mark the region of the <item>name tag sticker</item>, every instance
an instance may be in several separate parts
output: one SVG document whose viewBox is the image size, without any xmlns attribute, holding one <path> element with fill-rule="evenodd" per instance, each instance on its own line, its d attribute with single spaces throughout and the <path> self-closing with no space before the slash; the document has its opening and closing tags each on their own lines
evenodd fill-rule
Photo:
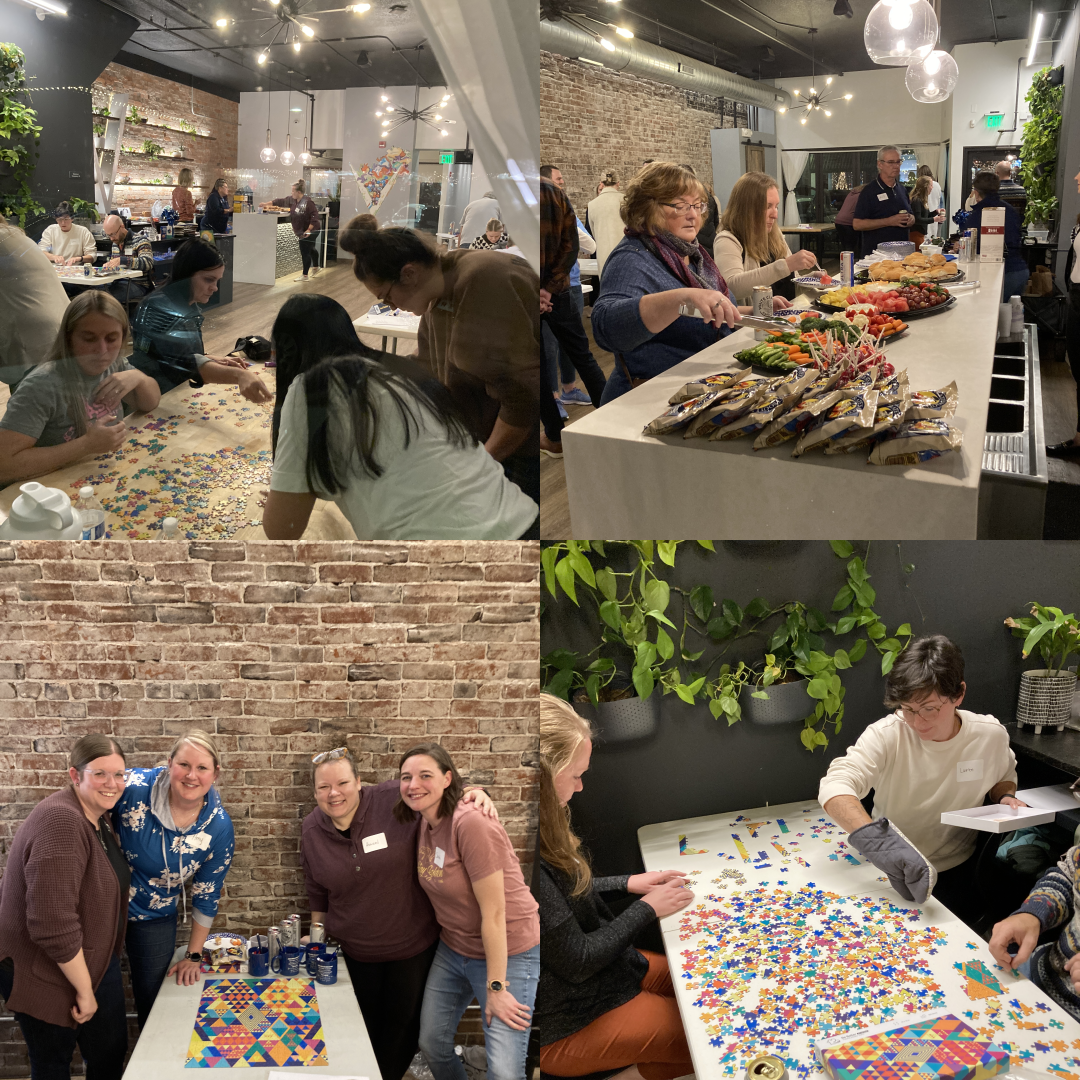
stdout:
<svg viewBox="0 0 1080 1080">
<path fill-rule="evenodd" d="M 956 768 L 956 779 L 958 782 L 965 781 L 981 781 L 983 778 L 983 763 L 982 759 L 975 759 L 971 760 L 958 762 Z"/>
<path fill-rule="evenodd" d="M 445 851 L 437 846 L 435 850 L 434 863 L 435 867 L 443 868 L 445 860 Z"/>
<path fill-rule="evenodd" d="M 368 853 L 376 850 L 385 849 L 388 847 L 387 841 L 384 833 L 379 833 L 362 838 L 363 852 Z"/>
<path fill-rule="evenodd" d="M 882 202 L 887 201 L 888 197 L 888 193 L 882 193 L 877 195 L 878 202 Z"/>
</svg>

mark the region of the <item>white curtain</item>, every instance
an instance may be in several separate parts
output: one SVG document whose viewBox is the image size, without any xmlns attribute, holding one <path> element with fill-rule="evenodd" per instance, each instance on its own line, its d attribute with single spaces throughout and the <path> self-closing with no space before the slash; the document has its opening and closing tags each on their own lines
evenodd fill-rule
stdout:
<svg viewBox="0 0 1080 1080">
<path fill-rule="evenodd" d="M 539 26 L 534 5 L 508 0 L 417 0 L 417 14 L 468 127 L 469 134 L 486 169 L 511 238 L 539 273 Z"/>
<path fill-rule="evenodd" d="M 784 181 L 787 192 L 785 207 L 784 225 L 791 226 L 800 224 L 800 218 L 794 189 L 800 178 L 809 156 L 809 151 L 783 151 L 781 155 Z"/>
</svg>

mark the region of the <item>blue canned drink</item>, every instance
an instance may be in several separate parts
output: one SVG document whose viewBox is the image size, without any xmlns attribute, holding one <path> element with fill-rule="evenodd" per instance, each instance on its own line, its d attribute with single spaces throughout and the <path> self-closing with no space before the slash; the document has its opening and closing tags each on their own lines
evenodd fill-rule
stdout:
<svg viewBox="0 0 1080 1080">
<path fill-rule="evenodd" d="M 84 276 L 89 277 L 91 274 L 91 264 L 84 264 Z"/>
</svg>

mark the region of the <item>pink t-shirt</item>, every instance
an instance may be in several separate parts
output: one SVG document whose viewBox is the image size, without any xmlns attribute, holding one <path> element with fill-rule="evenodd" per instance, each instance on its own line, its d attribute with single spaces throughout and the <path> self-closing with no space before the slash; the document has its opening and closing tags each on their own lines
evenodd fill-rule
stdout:
<svg viewBox="0 0 1080 1080">
<path fill-rule="evenodd" d="M 442 818 L 434 829 L 422 819 L 418 843 L 418 874 L 420 883 L 430 899 L 441 928 L 441 937 L 448 947 L 469 958 L 484 959 L 485 955 L 481 933 L 481 911 L 471 884 L 501 870 L 506 904 L 507 955 L 516 955 L 539 944 L 538 904 L 525 883 L 517 857 L 502 825 L 486 816 L 471 803 L 460 803 L 451 818 Z"/>
</svg>

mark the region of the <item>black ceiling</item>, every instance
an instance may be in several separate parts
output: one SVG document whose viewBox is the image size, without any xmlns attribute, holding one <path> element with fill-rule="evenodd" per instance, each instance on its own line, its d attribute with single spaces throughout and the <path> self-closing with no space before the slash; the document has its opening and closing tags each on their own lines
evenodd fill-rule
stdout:
<svg viewBox="0 0 1080 1080">
<path fill-rule="evenodd" d="M 864 22 L 876 0 L 849 0 L 853 18 L 833 15 L 834 0 L 676 0 L 617 0 L 542 0 L 545 11 L 562 8 L 592 15 L 603 22 L 624 26 L 645 40 L 751 78 L 801 77 L 810 75 L 814 57 L 819 71 L 869 70 L 876 67 L 865 51 L 862 34 Z M 962 43 L 1028 38 L 1033 0 L 941 0 L 941 35 L 938 47 L 948 50 Z M 1041 5 L 1047 10 L 1070 9 L 1076 0 L 1048 0 Z M 1041 38 L 1049 36 L 1059 15 L 1046 20 Z M 810 26 L 819 31 L 811 36 Z"/>
<path fill-rule="evenodd" d="M 141 23 L 116 60 L 139 56 L 210 85 L 234 92 L 288 88 L 311 90 L 357 86 L 444 85 L 439 64 L 422 31 L 411 0 L 370 0 L 370 10 L 362 14 L 341 10 L 355 0 L 283 0 L 275 6 L 268 0 L 103 0 L 110 6 L 137 17 Z M 285 21 L 289 14 L 312 27 L 315 36 L 305 37 L 294 22 Z M 277 30 L 277 44 L 268 47 L 269 61 L 259 66 L 257 56 L 274 37 Z M 214 24 L 219 18 L 230 19 L 223 29 Z M 299 53 L 293 49 L 293 39 L 301 42 Z"/>
</svg>

